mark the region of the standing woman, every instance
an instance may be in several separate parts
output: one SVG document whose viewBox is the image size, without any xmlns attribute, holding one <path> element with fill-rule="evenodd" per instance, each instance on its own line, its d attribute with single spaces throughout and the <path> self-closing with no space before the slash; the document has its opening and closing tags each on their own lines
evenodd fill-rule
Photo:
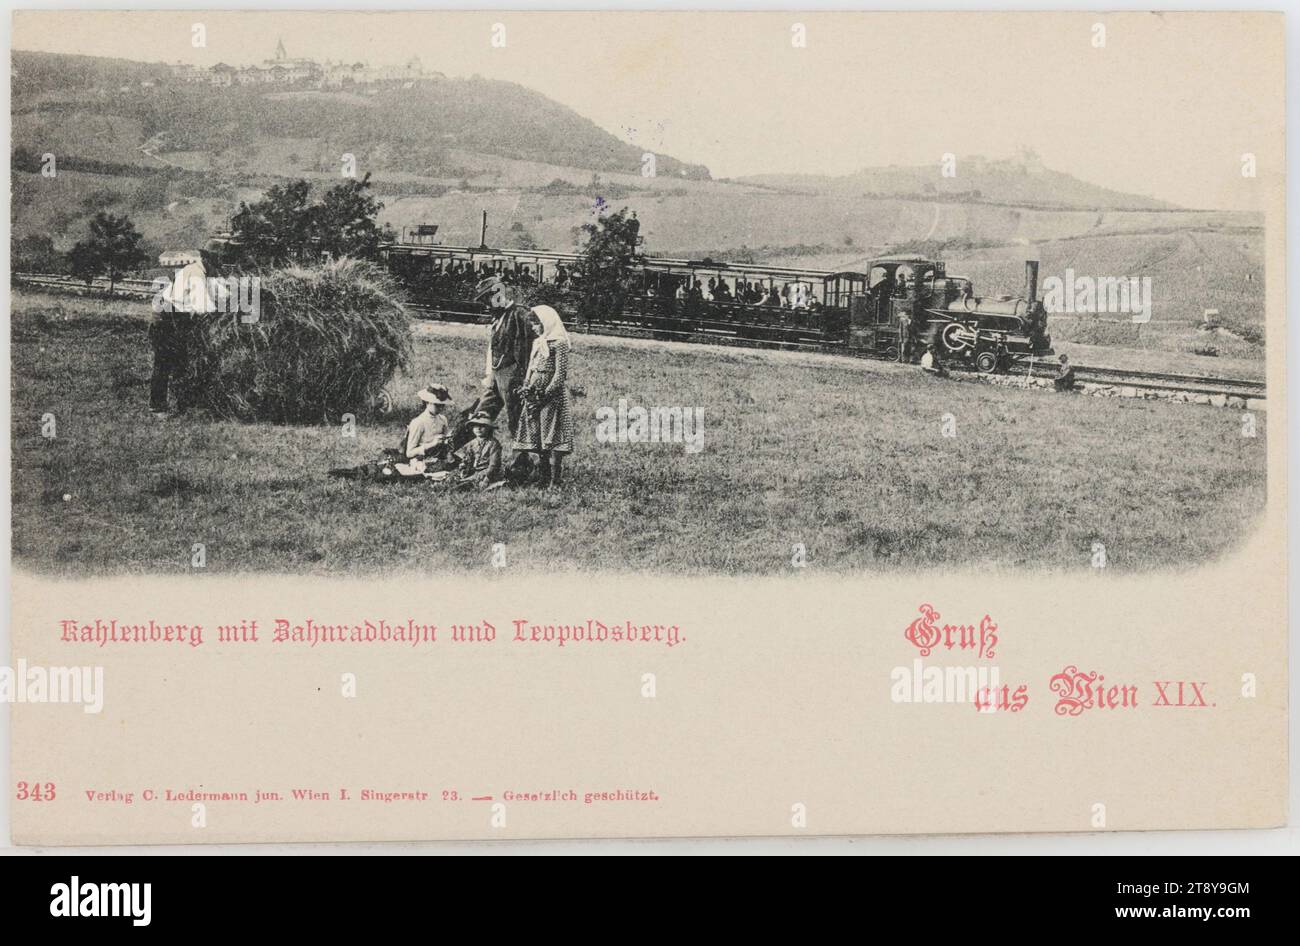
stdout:
<svg viewBox="0 0 1300 946">
<path fill-rule="evenodd" d="M 523 405 L 514 450 L 536 452 L 539 456 L 538 472 L 540 485 L 559 487 L 562 482 L 562 458 L 573 450 L 572 402 L 568 384 L 568 376 L 571 345 L 568 334 L 557 312 L 549 306 L 540 305 L 533 308 L 531 322 L 536 335 L 521 390 Z"/>
</svg>

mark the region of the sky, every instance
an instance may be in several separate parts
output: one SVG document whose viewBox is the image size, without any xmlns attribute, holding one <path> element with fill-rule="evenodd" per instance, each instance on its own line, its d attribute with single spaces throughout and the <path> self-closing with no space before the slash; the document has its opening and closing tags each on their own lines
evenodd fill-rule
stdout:
<svg viewBox="0 0 1300 946">
<path fill-rule="evenodd" d="M 294 57 L 397 64 L 417 55 L 427 70 L 515 81 L 548 95 L 627 141 L 709 167 L 715 178 L 768 173 L 844 174 L 868 166 L 939 164 L 944 154 L 965 155 L 1007 157 L 1031 147 L 1047 166 L 1100 185 L 1192 207 L 1256 209 L 1260 180 L 1281 181 L 1283 157 L 1282 20 L 1279 14 L 703 13 L 525 13 L 521 12 L 343 13 L 153 11 L 15 13 L 13 48 L 171 62 L 248 64 L 270 58 L 279 38 Z M 1257 179 L 1242 178 L 1242 155 L 1256 154 Z M 207 46 L 193 47 L 193 24 L 203 23 Z M 806 45 L 792 43 L 802 25 Z"/>
</svg>

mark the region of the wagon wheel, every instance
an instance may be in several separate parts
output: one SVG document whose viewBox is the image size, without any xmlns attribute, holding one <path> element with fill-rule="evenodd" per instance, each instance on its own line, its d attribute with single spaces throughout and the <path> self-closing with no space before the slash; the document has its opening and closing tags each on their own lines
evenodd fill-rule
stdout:
<svg viewBox="0 0 1300 946">
<path fill-rule="evenodd" d="M 979 372 L 988 374 L 997 371 L 1000 366 L 1000 360 L 996 352 L 986 349 L 977 353 L 974 360 L 975 366 Z"/>
<path fill-rule="evenodd" d="M 375 411 L 383 415 L 391 413 L 394 408 L 394 399 L 391 392 L 386 388 L 382 388 L 374 398 L 373 403 L 373 407 Z"/>
</svg>

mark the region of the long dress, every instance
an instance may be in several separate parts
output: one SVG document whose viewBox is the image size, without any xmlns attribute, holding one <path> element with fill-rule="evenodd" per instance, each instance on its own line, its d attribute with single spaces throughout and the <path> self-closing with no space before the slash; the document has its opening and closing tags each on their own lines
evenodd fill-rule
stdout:
<svg viewBox="0 0 1300 946">
<path fill-rule="evenodd" d="M 568 384 L 570 344 L 566 338 L 549 343 L 550 351 L 545 363 L 531 368 L 523 385 L 536 395 L 531 407 L 521 406 L 518 430 L 513 445 L 516 451 L 550 451 L 565 453 L 572 452 L 574 433 L 572 399 Z"/>
</svg>

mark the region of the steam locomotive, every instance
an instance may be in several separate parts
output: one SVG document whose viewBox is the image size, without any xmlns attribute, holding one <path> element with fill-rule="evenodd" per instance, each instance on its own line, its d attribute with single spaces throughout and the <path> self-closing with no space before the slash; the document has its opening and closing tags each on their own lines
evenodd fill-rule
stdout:
<svg viewBox="0 0 1300 946">
<path fill-rule="evenodd" d="M 1025 293 L 1023 297 L 982 298 L 975 295 L 970 279 L 947 274 L 945 263 L 917 256 L 878 259 L 872 262 L 866 291 L 851 298 L 847 348 L 895 357 L 901 348 L 905 356 L 922 345 L 933 345 L 940 356 L 965 362 L 980 372 L 1004 371 L 1016 361 L 1053 355 L 1044 304 L 1037 298 L 1038 260 L 1025 262 Z"/>
</svg>

